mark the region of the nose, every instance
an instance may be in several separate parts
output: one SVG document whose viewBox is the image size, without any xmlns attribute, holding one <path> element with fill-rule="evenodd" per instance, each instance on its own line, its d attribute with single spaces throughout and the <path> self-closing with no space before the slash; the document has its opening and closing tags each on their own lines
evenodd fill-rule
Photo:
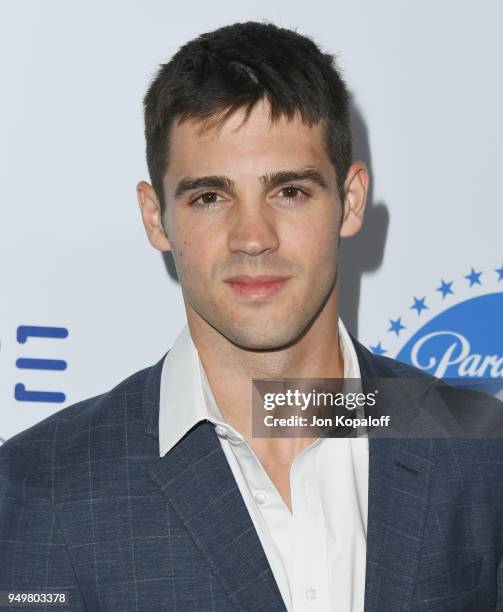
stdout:
<svg viewBox="0 0 503 612">
<path fill-rule="evenodd" d="M 245 202 L 241 201 L 234 209 L 234 216 L 231 223 L 231 227 L 228 236 L 228 247 L 231 252 L 240 252 L 252 256 L 259 255 L 265 252 L 274 251 L 279 247 L 279 239 L 274 216 L 274 212 L 265 201 L 249 200 Z"/>
</svg>

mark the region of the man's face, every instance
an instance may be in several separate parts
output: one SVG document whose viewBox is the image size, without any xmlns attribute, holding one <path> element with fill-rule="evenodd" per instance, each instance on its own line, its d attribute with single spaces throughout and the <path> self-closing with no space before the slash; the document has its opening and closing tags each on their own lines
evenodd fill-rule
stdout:
<svg viewBox="0 0 503 612">
<path fill-rule="evenodd" d="M 296 340 L 319 313 L 321 306 L 335 299 L 335 286 L 342 207 L 338 194 L 335 171 L 325 151 L 321 126 L 308 127 L 298 118 L 291 122 L 283 118 L 271 125 L 266 103 L 261 102 L 254 107 L 248 119 L 240 128 L 245 111 L 238 111 L 220 127 L 201 133 L 199 122 L 188 121 L 172 127 L 169 168 L 164 180 L 165 203 L 164 228 L 171 247 L 189 319 L 200 319 L 217 330 L 231 342 L 248 349 L 266 349 L 279 348 Z M 244 293 L 225 280 L 240 275 L 289 277 L 275 293 L 253 288 Z M 277 173 L 309 171 L 313 173 L 312 178 L 271 180 Z M 202 177 L 226 177 L 231 186 L 206 180 L 196 185 L 186 184 Z"/>
</svg>

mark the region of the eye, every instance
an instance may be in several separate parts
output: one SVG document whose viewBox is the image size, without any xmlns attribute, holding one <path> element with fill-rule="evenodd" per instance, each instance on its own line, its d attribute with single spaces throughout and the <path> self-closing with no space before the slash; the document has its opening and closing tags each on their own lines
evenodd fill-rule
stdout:
<svg viewBox="0 0 503 612">
<path fill-rule="evenodd" d="M 282 188 L 279 193 L 284 193 L 284 199 L 289 202 L 300 203 L 307 199 L 308 195 L 307 193 L 298 187 L 293 185 L 289 185 Z"/>
<path fill-rule="evenodd" d="M 217 204 L 219 200 L 215 199 L 219 197 L 216 192 L 205 192 L 199 196 L 191 202 L 191 206 L 198 208 L 208 208 L 212 207 Z"/>
</svg>

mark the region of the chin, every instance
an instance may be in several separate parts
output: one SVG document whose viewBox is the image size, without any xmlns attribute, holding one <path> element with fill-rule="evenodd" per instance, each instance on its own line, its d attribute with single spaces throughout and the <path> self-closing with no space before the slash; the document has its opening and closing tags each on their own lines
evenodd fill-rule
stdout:
<svg viewBox="0 0 503 612">
<path fill-rule="evenodd" d="M 244 349 L 251 350 L 277 350 L 294 342 L 300 336 L 289 326 L 283 326 L 273 323 L 265 325 L 258 322 L 255 324 L 238 326 L 231 328 L 221 329 L 221 333 L 236 345 Z"/>
</svg>

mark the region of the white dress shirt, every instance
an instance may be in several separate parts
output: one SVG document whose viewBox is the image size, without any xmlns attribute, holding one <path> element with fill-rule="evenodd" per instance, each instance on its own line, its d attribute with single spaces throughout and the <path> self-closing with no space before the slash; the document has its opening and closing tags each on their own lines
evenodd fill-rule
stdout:
<svg viewBox="0 0 503 612">
<path fill-rule="evenodd" d="M 292 513 L 289 509 L 257 457 L 241 434 L 224 420 L 216 402 L 197 351 L 186 324 L 164 360 L 161 377 L 159 427 L 160 457 L 164 456 L 198 421 L 205 420 L 212 422 L 263 547 L 288 612 L 362 612 L 364 607 L 368 486 L 368 438 L 318 438 L 296 456 L 291 466 L 290 479 Z M 340 342 L 344 364 L 344 378 L 361 379 L 360 368 L 352 341 L 340 317 L 338 323 Z"/>
</svg>

